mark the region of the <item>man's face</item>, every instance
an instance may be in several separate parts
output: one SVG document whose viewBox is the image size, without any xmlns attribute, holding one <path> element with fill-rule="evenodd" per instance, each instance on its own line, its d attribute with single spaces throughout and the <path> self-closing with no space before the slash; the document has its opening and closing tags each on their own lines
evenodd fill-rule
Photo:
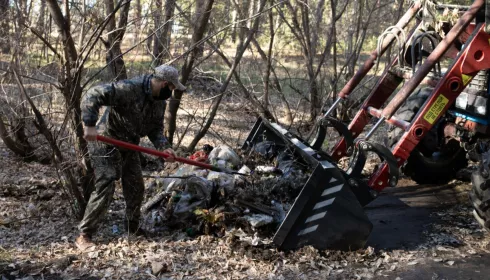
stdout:
<svg viewBox="0 0 490 280">
<path fill-rule="evenodd" d="M 175 88 L 175 85 L 172 83 L 168 81 L 163 80 L 159 80 L 160 90 L 168 86 L 168 87 L 172 92 Z"/>
<path fill-rule="evenodd" d="M 170 82 L 162 80 L 158 80 L 157 83 L 157 87 L 158 85 L 160 89 L 158 97 L 155 98 L 158 100 L 166 100 L 172 96 L 172 92 L 175 88 L 175 86 Z"/>
</svg>

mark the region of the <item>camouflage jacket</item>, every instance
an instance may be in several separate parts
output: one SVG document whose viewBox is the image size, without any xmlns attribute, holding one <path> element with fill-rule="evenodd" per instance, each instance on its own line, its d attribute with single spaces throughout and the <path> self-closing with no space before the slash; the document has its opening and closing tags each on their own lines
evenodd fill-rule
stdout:
<svg viewBox="0 0 490 280">
<path fill-rule="evenodd" d="M 156 148 L 160 150 L 170 147 L 169 143 L 163 134 L 163 123 L 166 106 L 166 101 L 154 100 L 152 96 L 150 82 L 152 75 L 144 75 L 142 76 L 107 84 L 95 86 L 89 90 L 83 99 L 82 104 L 82 120 L 86 126 L 95 126 L 98 118 L 99 109 L 103 106 L 109 106 L 109 117 L 104 134 L 110 137 L 138 145 L 141 137 L 147 136 Z"/>
</svg>

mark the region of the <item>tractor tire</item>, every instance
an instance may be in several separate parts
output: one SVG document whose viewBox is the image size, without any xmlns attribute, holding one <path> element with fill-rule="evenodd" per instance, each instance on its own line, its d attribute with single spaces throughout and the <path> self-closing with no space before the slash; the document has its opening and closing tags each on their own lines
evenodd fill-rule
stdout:
<svg viewBox="0 0 490 280">
<path fill-rule="evenodd" d="M 440 125 L 436 124 L 432 129 L 419 143 L 412 152 L 406 162 L 402 169 L 403 174 L 409 177 L 419 184 L 441 184 L 446 183 L 453 179 L 458 171 L 468 165 L 468 161 L 466 157 L 466 151 L 460 146 L 458 141 L 454 140 L 449 142 L 443 152 L 439 154 L 435 152 L 440 148 L 437 139 L 443 139 L 443 131 L 439 130 Z M 395 116 L 406 121 L 411 122 L 429 97 L 432 90 L 431 88 L 422 88 L 412 94 L 400 108 Z M 404 130 L 396 126 L 390 125 L 388 136 L 388 143 L 391 148 L 397 143 L 404 133 Z"/>
<path fill-rule="evenodd" d="M 482 158 L 480 162 L 477 170 L 473 172 L 471 177 L 472 185 L 472 189 L 469 193 L 469 197 L 472 204 L 474 208 L 473 214 L 478 222 L 488 231 L 490 231 L 490 163 L 490 152 L 485 152 L 487 153 L 482 154 Z"/>
</svg>

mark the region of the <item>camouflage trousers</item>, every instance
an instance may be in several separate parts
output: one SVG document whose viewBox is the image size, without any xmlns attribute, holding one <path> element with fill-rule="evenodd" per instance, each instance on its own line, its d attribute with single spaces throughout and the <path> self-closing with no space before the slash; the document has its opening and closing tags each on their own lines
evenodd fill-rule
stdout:
<svg viewBox="0 0 490 280">
<path fill-rule="evenodd" d="M 94 143 L 95 147 L 91 149 L 91 160 L 95 173 L 95 188 L 91 195 L 86 208 L 83 219 L 79 226 L 81 232 L 92 236 L 96 231 L 98 226 L 104 218 L 111 203 L 115 190 L 115 181 L 121 178 L 123 193 L 126 203 L 126 218 L 125 222 L 131 231 L 135 231 L 139 227 L 140 209 L 144 195 L 144 183 L 142 175 L 140 159 L 137 152 L 120 149 L 100 143 Z"/>
</svg>

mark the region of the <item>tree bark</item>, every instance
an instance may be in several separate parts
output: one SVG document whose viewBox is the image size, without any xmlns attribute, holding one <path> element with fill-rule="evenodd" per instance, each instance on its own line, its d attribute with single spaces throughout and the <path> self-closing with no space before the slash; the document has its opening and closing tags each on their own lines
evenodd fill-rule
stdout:
<svg viewBox="0 0 490 280">
<path fill-rule="evenodd" d="M 81 14 L 82 19 L 81 20 L 80 32 L 79 37 L 78 45 L 80 48 L 83 44 L 83 40 L 84 42 L 85 34 L 86 16 L 87 9 L 86 11 L 87 6 L 86 4 L 86 0 L 81 0 L 82 9 Z"/>
<path fill-rule="evenodd" d="M 0 44 L 1 46 L 0 51 L 3 53 L 9 53 L 10 51 L 10 36 L 9 17 L 10 13 L 9 0 L 0 0 Z"/>
<path fill-rule="evenodd" d="M 142 23 L 142 9 L 141 0 L 136 0 L 135 5 L 135 33 L 134 31 L 135 36 L 133 38 L 133 45 L 139 42 L 139 37 L 142 26 L 141 21 Z"/>
<path fill-rule="evenodd" d="M 164 60 L 171 57 L 170 47 L 173 22 L 172 18 L 174 13 L 176 0 L 165 0 L 165 14 L 162 21 L 162 0 L 156 0 L 155 2 L 156 6 L 154 19 L 155 25 L 155 29 L 157 29 L 163 25 L 165 25 L 155 33 L 154 37 L 153 46 L 153 58 L 154 56 L 153 66 L 155 67 L 162 64 Z"/>
<path fill-rule="evenodd" d="M 115 16 L 110 17 L 109 22 L 107 26 L 107 30 L 109 34 L 107 40 L 104 44 L 106 48 L 106 64 L 109 64 L 108 70 L 113 78 L 118 81 L 119 80 L 127 79 L 127 72 L 125 67 L 125 63 L 122 55 L 121 46 L 122 40 L 124 36 L 126 29 L 128 18 L 130 6 L 130 0 L 122 6 L 121 10 L 118 24 L 116 30 L 116 21 Z M 106 11 L 107 17 L 114 13 L 114 0 L 105 0 Z"/>
<path fill-rule="evenodd" d="M 194 14 L 192 20 L 193 26 L 197 26 L 196 27 L 200 25 L 200 21 L 203 15 L 206 11 L 208 11 L 206 4 L 206 0 L 196 0 L 194 11 Z M 195 47 L 196 49 L 197 47 L 197 51 L 195 55 L 195 59 L 202 57 L 204 50 L 204 44 L 200 44 Z"/>
<path fill-rule="evenodd" d="M 165 24 L 165 25 L 162 29 L 162 35 L 161 40 L 163 44 L 163 56 L 161 56 L 162 60 L 160 61 L 160 65 L 166 59 L 168 59 L 172 57 L 171 52 L 171 38 L 172 32 L 174 11 L 175 11 L 176 0 L 166 0 L 165 5 L 165 15 L 163 24 Z"/>
</svg>

